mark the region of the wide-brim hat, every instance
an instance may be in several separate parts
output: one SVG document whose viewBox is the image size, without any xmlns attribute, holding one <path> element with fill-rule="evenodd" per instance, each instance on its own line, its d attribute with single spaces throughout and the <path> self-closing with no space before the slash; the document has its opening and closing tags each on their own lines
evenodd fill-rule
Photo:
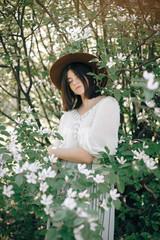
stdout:
<svg viewBox="0 0 160 240">
<path fill-rule="evenodd" d="M 106 74 L 104 78 L 102 80 L 100 84 L 100 86 L 104 87 L 106 85 L 107 81 L 107 73 L 105 68 L 98 68 L 97 63 L 99 60 L 97 57 L 97 56 L 90 54 L 81 52 L 78 52 L 74 53 L 70 53 L 63 56 L 56 61 L 55 61 L 50 70 L 50 76 L 51 80 L 58 89 L 61 90 L 62 73 L 66 66 L 74 62 L 78 62 L 88 64 L 93 70 L 93 71 L 95 74 L 104 73 Z M 97 61 L 95 62 L 89 62 L 93 59 L 97 59 Z"/>
</svg>

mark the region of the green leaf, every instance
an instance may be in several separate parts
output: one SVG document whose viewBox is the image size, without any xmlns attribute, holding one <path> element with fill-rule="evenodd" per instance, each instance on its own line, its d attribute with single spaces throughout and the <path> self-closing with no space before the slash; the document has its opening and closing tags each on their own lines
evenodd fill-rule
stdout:
<svg viewBox="0 0 160 240">
<path fill-rule="evenodd" d="M 115 92 L 114 90 L 114 95 L 117 101 L 119 101 L 121 97 L 121 93 L 120 90 L 116 90 Z"/>
<path fill-rule="evenodd" d="M 66 216 L 67 215 L 66 210 L 58 210 L 55 214 L 53 218 L 54 221 L 59 221 L 63 220 Z"/>
<path fill-rule="evenodd" d="M 109 181 L 111 185 L 115 184 L 117 181 L 117 175 L 113 174 L 110 174 L 109 177 Z"/>
<path fill-rule="evenodd" d="M 122 193 L 124 192 L 125 186 L 123 182 L 119 182 L 117 185 L 119 192 Z"/>
<path fill-rule="evenodd" d="M 10 136 L 10 134 L 6 131 L 1 131 L 1 134 L 6 136 Z"/>
<path fill-rule="evenodd" d="M 121 201 L 118 199 L 114 200 L 113 199 L 113 203 L 116 209 L 119 210 L 121 206 Z"/>
<path fill-rule="evenodd" d="M 5 130 L 7 128 L 4 126 L 0 125 L 0 130 Z"/>
<path fill-rule="evenodd" d="M 50 240 L 57 239 L 57 230 L 55 229 L 49 229 L 47 232 L 45 239 L 46 240 Z"/>
<path fill-rule="evenodd" d="M 144 89 L 144 93 L 146 101 L 148 101 L 152 100 L 152 99 L 154 96 L 154 92 L 148 89 Z"/>
<path fill-rule="evenodd" d="M 84 219 L 82 218 L 76 218 L 74 221 L 74 226 L 78 226 L 84 222 Z"/>
<path fill-rule="evenodd" d="M 20 174 L 16 176 L 15 179 L 16 183 L 19 187 L 23 184 L 23 180 L 24 180 L 22 176 L 22 174 L 21 176 Z"/>
<path fill-rule="evenodd" d="M 2 156 L 2 160 L 6 160 L 7 161 L 12 159 L 10 155 L 6 154 L 3 154 Z"/>
</svg>

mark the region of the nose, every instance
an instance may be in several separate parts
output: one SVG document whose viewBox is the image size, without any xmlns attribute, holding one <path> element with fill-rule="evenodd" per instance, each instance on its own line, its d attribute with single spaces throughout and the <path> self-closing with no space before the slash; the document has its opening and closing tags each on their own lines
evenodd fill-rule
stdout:
<svg viewBox="0 0 160 240">
<path fill-rule="evenodd" d="M 76 85 L 80 82 L 79 78 L 75 77 L 73 80 L 73 84 Z"/>
</svg>

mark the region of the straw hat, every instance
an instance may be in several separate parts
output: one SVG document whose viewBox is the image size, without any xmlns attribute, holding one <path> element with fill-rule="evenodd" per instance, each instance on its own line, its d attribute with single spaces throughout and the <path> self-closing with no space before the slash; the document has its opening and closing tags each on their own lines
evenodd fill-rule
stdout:
<svg viewBox="0 0 160 240">
<path fill-rule="evenodd" d="M 93 70 L 96 74 L 101 73 L 106 73 L 106 69 L 104 68 L 98 69 L 97 62 L 88 62 L 91 60 L 96 58 L 98 61 L 98 58 L 94 55 L 86 53 L 81 52 L 78 52 L 74 53 L 70 53 L 63 56 L 56 61 L 52 66 L 50 70 L 50 77 L 55 86 L 60 90 L 61 90 L 61 84 L 62 78 L 61 80 L 62 73 L 65 67 L 70 64 L 74 62 L 78 62 L 87 64 L 92 67 Z M 103 80 L 100 85 L 103 87 L 106 85 L 107 79 L 107 75 Z"/>
</svg>

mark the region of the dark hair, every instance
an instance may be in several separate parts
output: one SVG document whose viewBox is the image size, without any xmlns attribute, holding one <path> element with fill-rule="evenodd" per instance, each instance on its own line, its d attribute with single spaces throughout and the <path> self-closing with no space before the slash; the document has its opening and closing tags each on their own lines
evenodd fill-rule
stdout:
<svg viewBox="0 0 160 240">
<path fill-rule="evenodd" d="M 99 87 L 96 84 L 96 79 L 94 78 L 94 74 L 93 76 L 88 74 L 88 73 L 92 72 L 93 74 L 94 70 L 87 64 L 86 64 L 78 62 L 74 62 L 66 66 L 62 74 L 62 80 L 61 87 L 62 93 L 63 107 L 65 111 L 69 111 L 70 110 L 75 109 L 81 106 L 82 102 L 81 98 L 79 95 L 75 95 L 71 89 L 67 80 L 67 76 L 68 70 L 72 70 L 75 75 L 81 80 L 84 86 L 85 90 L 85 97 L 89 99 L 91 99 L 100 95 L 101 95 Z M 86 80 L 87 77 L 88 83 Z"/>
</svg>

